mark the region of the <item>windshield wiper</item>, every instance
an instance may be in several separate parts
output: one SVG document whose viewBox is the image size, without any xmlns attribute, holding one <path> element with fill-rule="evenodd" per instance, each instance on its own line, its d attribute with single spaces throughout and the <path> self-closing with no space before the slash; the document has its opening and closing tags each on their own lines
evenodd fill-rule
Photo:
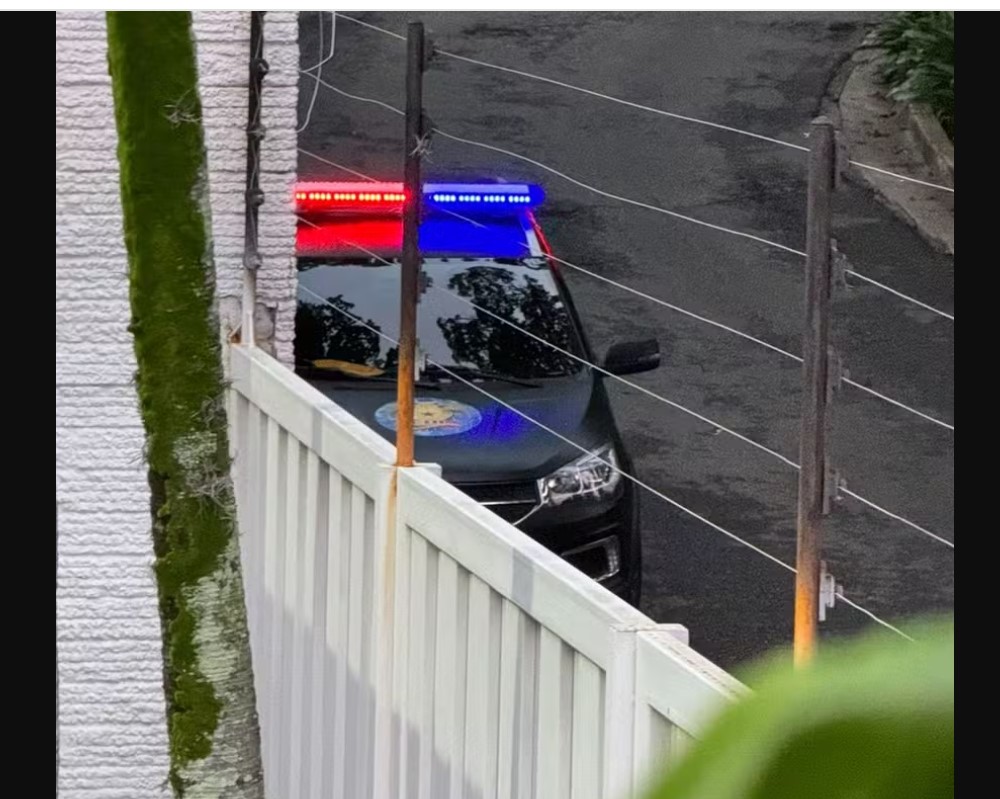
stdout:
<svg viewBox="0 0 1000 799">
<path fill-rule="evenodd" d="M 472 380 L 483 380 L 503 382 L 529 388 L 540 388 L 542 384 L 492 372 L 480 370 L 473 367 L 457 366 L 448 366 L 446 372 L 444 367 L 430 365 L 424 372 L 447 376 L 449 372 L 453 372 L 457 375 Z"/>
</svg>

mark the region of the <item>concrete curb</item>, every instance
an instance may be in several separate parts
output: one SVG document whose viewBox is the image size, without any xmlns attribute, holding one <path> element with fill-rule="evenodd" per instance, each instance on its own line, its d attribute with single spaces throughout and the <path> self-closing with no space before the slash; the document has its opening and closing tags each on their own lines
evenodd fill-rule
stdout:
<svg viewBox="0 0 1000 799">
<path fill-rule="evenodd" d="M 915 138 L 920 145 L 927 162 L 933 166 L 939 174 L 947 178 L 947 185 L 954 186 L 954 146 L 930 108 L 920 104 L 907 104 L 906 109 L 909 127 Z"/>
<path fill-rule="evenodd" d="M 854 53 L 832 79 L 824 99 L 824 110 L 836 120 L 852 160 L 933 183 L 953 186 L 954 151 L 936 119 L 929 113 L 888 100 L 878 78 L 879 49 L 866 44 Z M 867 169 L 854 168 L 848 174 L 851 180 L 861 181 L 871 189 L 881 201 L 915 229 L 936 250 L 954 255 L 954 193 L 902 180 Z"/>
</svg>

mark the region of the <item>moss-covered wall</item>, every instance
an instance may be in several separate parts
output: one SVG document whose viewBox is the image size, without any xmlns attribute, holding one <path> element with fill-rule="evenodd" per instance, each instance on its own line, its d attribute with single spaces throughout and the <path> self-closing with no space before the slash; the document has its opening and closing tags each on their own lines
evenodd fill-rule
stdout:
<svg viewBox="0 0 1000 799">
<path fill-rule="evenodd" d="M 209 234 L 207 168 L 190 12 L 108 12 L 108 49 L 118 131 L 122 200 L 140 409 L 146 431 L 157 582 L 163 631 L 164 673 L 171 762 L 171 782 L 177 796 L 198 785 L 190 776 L 193 762 L 211 757 L 232 685 L 221 686 L 210 670 L 229 647 L 247 647 L 246 618 L 237 565 L 223 558 L 237 534 L 228 449 L 222 359 L 214 292 L 215 276 Z M 219 631 L 223 640 L 216 642 L 201 635 L 219 614 L 236 627 Z M 244 765 L 244 773 L 259 773 L 259 762 Z M 256 725 L 247 725 L 242 733 L 257 737 Z M 250 675 L 244 688 L 253 704 Z M 217 590 L 226 582 L 230 590 Z"/>
</svg>

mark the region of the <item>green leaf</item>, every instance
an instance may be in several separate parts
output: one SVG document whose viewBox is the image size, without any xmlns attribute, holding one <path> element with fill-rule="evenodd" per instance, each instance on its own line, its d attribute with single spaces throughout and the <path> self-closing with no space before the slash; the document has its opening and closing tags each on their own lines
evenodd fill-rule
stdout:
<svg viewBox="0 0 1000 799">
<path fill-rule="evenodd" d="M 806 669 L 791 673 L 785 661 L 770 664 L 754 682 L 760 686 L 752 696 L 729 709 L 648 799 L 802 799 L 807 796 L 828 799 L 948 799 L 953 796 L 954 746 L 954 636 L 952 623 L 934 625 L 912 633 L 919 643 L 879 635 L 846 645 L 826 647 L 818 660 Z"/>
</svg>

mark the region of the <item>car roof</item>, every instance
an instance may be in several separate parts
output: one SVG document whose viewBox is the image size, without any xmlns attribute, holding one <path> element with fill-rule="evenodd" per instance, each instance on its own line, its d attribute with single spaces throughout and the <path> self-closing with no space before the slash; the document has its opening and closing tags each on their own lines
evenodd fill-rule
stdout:
<svg viewBox="0 0 1000 799">
<path fill-rule="evenodd" d="M 433 214 L 426 217 L 419 227 L 420 252 L 425 257 L 469 257 L 515 259 L 540 256 L 542 252 L 530 218 L 523 214 L 492 218 L 477 221 L 441 214 Z M 298 257 L 348 258 L 370 254 L 389 259 L 402 257 L 403 224 L 399 217 L 353 215 L 346 217 L 317 217 L 300 219 L 297 230 L 296 251 Z"/>
</svg>

